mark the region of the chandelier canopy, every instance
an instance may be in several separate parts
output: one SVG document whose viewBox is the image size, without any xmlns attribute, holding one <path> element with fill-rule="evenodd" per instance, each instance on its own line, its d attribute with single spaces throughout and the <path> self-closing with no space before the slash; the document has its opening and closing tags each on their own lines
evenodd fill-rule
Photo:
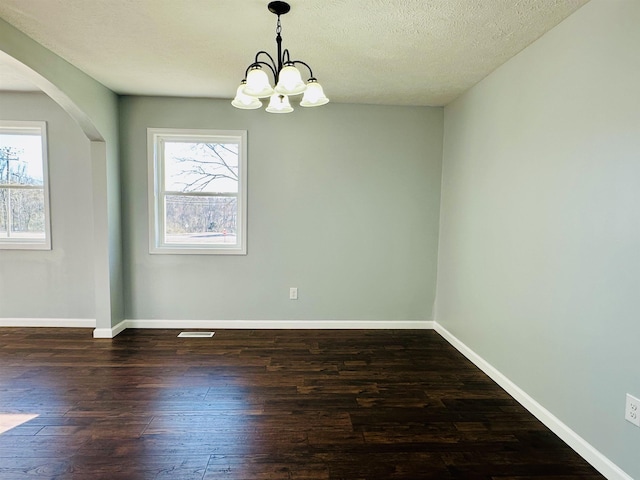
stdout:
<svg viewBox="0 0 640 480">
<path fill-rule="evenodd" d="M 303 94 L 299 105 L 303 107 L 314 107 L 326 104 L 330 101 L 325 95 L 322 87 L 314 76 L 311 67 L 306 63 L 300 60 L 292 60 L 288 49 L 282 50 L 281 24 L 280 17 L 290 11 L 290 5 L 282 1 L 274 1 L 268 4 L 269 11 L 277 15 L 276 40 L 277 46 L 277 61 L 267 51 L 259 51 L 255 56 L 255 60 L 246 69 L 245 76 L 237 90 L 231 105 L 241 109 L 256 109 L 263 106 L 259 98 L 271 97 L 266 111 L 270 113 L 289 113 L 294 110 L 289 101 L 289 96 Z M 295 65 L 305 66 L 309 73 L 309 78 L 305 85 L 301 73 Z M 268 73 L 263 67 L 270 71 L 274 79 L 274 86 L 270 83 Z"/>
</svg>

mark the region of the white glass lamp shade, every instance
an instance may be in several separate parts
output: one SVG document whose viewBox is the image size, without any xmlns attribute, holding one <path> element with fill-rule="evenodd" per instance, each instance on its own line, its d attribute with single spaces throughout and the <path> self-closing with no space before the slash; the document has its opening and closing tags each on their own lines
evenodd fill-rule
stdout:
<svg viewBox="0 0 640 480">
<path fill-rule="evenodd" d="M 267 112 L 272 113 L 288 113 L 293 112 L 293 108 L 291 106 L 289 101 L 288 96 L 276 93 L 271 96 L 270 102 L 266 110 Z"/>
<path fill-rule="evenodd" d="M 237 89 L 236 96 L 231 102 L 234 107 L 241 109 L 256 109 L 262 107 L 262 103 L 258 98 L 244 94 L 243 90 L 245 87 L 246 83 L 244 80 Z"/>
<path fill-rule="evenodd" d="M 300 71 L 292 64 L 286 64 L 279 73 L 279 78 L 277 86 L 275 88 L 275 92 L 285 95 L 294 95 L 299 94 L 305 91 L 306 87 L 302 79 Z"/>
<path fill-rule="evenodd" d="M 304 107 L 312 107 L 324 105 L 330 101 L 325 95 L 322 86 L 314 79 L 310 79 L 307 85 L 302 99 L 300 105 Z"/>
<path fill-rule="evenodd" d="M 269 82 L 269 79 L 267 75 L 260 66 L 254 66 L 247 74 L 246 84 L 243 89 L 243 94 L 259 98 L 267 97 L 273 94 L 274 91 Z"/>
</svg>

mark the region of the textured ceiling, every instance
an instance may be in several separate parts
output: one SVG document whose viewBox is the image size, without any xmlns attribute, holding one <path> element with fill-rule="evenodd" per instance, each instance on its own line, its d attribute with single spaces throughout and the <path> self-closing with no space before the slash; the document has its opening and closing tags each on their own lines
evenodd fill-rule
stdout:
<svg viewBox="0 0 640 480">
<path fill-rule="evenodd" d="M 282 17 L 283 44 L 295 58 L 308 63 L 333 102 L 409 105 L 446 105 L 588 1 L 580 0 L 291 0 L 291 12 Z M 275 54 L 275 16 L 267 11 L 265 0 L 1 0 L 0 17 L 119 94 L 186 96 L 231 98 L 248 65 L 259 49 Z M 0 69 L 0 89 L 17 89 L 20 83 L 5 67 Z"/>
</svg>

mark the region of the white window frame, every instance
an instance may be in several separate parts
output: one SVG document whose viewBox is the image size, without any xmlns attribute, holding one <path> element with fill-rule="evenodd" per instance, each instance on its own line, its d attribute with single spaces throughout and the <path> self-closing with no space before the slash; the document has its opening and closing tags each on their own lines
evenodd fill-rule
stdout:
<svg viewBox="0 0 640 480">
<path fill-rule="evenodd" d="M 149 253 L 154 254 L 197 254 L 220 255 L 246 255 L 247 247 L 247 132 L 243 130 L 178 129 L 174 128 L 147 128 L 147 137 L 148 171 L 149 237 Z M 239 144 L 239 175 L 237 202 L 237 243 L 232 245 L 222 244 L 168 244 L 164 242 L 165 217 L 164 208 L 164 176 L 163 141 L 189 141 L 205 143 L 224 143 L 225 141 Z"/>
<path fill-rule="evenodd" d="M 38 134 L 41 140 L 41 144 L 43 176 L 43 186 L 15 185 L 5 185 L 0 180 L 0 187 L 18 190 L 35 189 L 42 189 L 44 202 L 44 230 L 45 238 L 32 239 L 20 238 L 11 238 L 10 230 L 11 226 L 7 224 L 8 234 L 8 238 L 0 238 L 0 249 L 31 250 L 52 250 L 49 190 L 47 128 L 46 121 L 22 121 L 0 120 L 0 133 L 5 134 Z"/>
</svg>

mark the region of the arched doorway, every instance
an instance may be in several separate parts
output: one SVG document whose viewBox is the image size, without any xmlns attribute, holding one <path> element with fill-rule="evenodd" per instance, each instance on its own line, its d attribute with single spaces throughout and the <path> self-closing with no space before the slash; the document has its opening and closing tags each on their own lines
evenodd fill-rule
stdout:
<svg viewBox="0 0 640 480">
<path fill-rule="evenodd" d="M 117 95 L 7 23 L 0 19 L 0 62 L 8 65 L 50 97 L 75 120 L 90 142 L 89 157 L 92 173 L 91 183 L 93 210 L 93 251 L 96 327 L 94 337 L 111 337 L 119 332 L 118 326 L 123 318 L 123 298 L 121 249 L 117 110 L 118 100 Z"/>
</svg>

